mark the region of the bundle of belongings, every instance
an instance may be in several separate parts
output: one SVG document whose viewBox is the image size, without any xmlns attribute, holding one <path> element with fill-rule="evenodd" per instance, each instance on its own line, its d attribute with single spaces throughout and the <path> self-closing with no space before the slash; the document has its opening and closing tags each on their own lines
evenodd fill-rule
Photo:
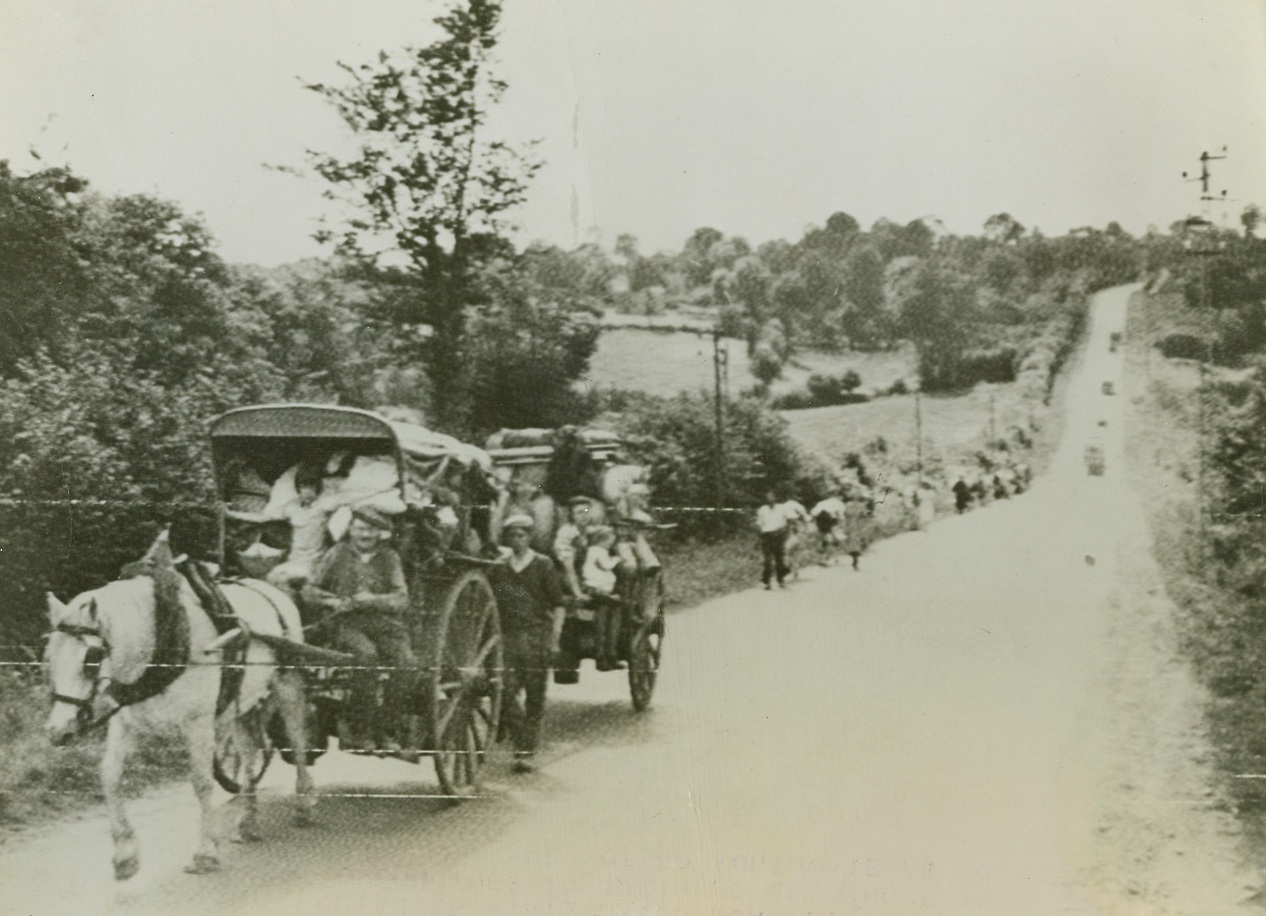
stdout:
<svg viewBox="0 0 1266 916">
<path fill-rule="evenodd" d="M 489 525 L 498 494 L 490 456 L 483 450 L 408 422 L 390 422 L 401 450 L 401 464 L 392 454 L 368 454 L 342 450 L 311 456 L 287 468 L 269 484 L 254 467 L 242 463 L 231 475 L 226 491 L 229 518 L 250 526 L 254 541 L 237 552 L 244 572 L 264 576 L 274 584 L 295 586 L 308 578 L 317 561 L 330 545 L 344 538 L 356 510 L 370 509 L 392 520 L 409 512 L 428 532 L 437 549 L 456 549 L 478 553 L 491 542 Z M 289 547 L 270 545 L 262 535 L 266 527 L 281 522 L 289 523 Z"/>
</svg>

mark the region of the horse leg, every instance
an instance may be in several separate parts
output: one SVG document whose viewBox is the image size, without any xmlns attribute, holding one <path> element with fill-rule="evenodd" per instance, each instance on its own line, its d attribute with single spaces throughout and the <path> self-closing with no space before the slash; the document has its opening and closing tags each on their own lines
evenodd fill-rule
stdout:
<svg viewBox="0 0 1266 916">
<path fill-rule="evenodd" d="M 245 809 L 238 820 L 235 840 L 242 842 L 256 842 L 262 839 L 258 824 L 258 810 L 257 787 L 261 774 L 254 771 L 247 762 L 239 775 L 242 780 L 236 802 Z M 268 714 L 267 708 L 255 708 L 243 716 L 232 715 L 232 727 L 234 731 L 236 746 L 244 761 L 253 761 L 257 756 L 252 752 L 266 741 L 262 726 Z"/>
<path fill-rule="evenodd" d="M 307 717 L 306 686 L 301 673 L 294 669 L 279 668 L 274 677 L 273 691 L 294 756 L 296 772 L 296 822 L 300 827 L 312 824 L 312 811 L 316 804 L 314 789 L 308 766 L 309 739 Z"/>
<path fill-rule="evenodd" d="M 209 711 L 204 715 L 198 715 L 184 727 L 184 735 L 189 756 L 190 778 L 201 809 L 200 828 L 200 842 L 191 864 L 185 868 L 186 872 L 198 874 L 217 870 L 220 865 L 218 850 L 215 810 L 212 803 L 214 787 L 212 772 L 212 763 L 214 752 L 214 715 Z"/>
<path fill-rule="evenodd" d="M 122 777 L 128 753 L 129 734 L 122 716 L 117 716 L 109 722 L 105 751 L 101 766 L 102 784 L 107 806 L 113 842 L 113 867 L 116 880 L 123 881 L 132 878 L 139 870 L 139 849 L 132 826 L 126 817 L 121 790 Z"/>
</svg>

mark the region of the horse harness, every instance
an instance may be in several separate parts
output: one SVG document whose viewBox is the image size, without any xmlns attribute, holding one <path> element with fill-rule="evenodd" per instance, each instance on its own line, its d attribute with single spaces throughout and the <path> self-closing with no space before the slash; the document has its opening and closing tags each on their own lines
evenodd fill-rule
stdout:
<svg viewBox="0 0 1266 916">
<path fill-rule="evenodd" d="M 99 628 L 66 623 L 60 623 L 53 627 L 55 631 L 65 633 L 85 642 L 86 650 L 82 665 L 84 672 L 91 680 L 91 689 L 87 697 L 80 698 L 54 692 L 52 698 L 55 703 L 59 702 L 79 708 L 78 717 L 84 730 L 93 729 L 105 724 L 122 706 L 116 706 L 100 718 L 92 719 L 91 709 L 96 700 L 100 686 L 104 679 L 101 675 L 101 665 L 108 654 L 109 646 Z"/>
<path fill-rule="evenodd" d="M 90 730 L 103 726 L 120 710 L 163 693 L 186 669 L 190 653 L 190 640 L 187 620 L 178 602 L 158 597 L 163 584 L 170 590 L 173 584 L 170 578 L 162 584 L 159 577 L 181 575 L 191 585 L 203 609 L 221 635 L 238 623 L 231 606 L 215 581 L 199 563 L 187 561 L 178 565 L 176 570 L 130 569 L 131 575 L 147 575 L 154 579 L 156 592 L 156 643 L 154 656 L 139 679 L 134 684 L 117 684 L 102 676 L 101 667 L 111 648 L 98 627 L 67 623 L 58 623 L 53 630 L 76 637 L 87 644 L 82 668 L 93 686 L 85 699 L 54 692 L 52 700 L 78 707 L 82 730 Z M 240 664 L 224 666 L 216 713 L 222 712 L 238 694 L 244 675 L 244 667 Z M 101 690 L 101 685 L 108 682 L 107 694 L 114 702 L 112 708 L 98 718 L 92 718 L 91 710 Z M 284 627 L 284 618 L 279 607 L 266 592 L 239 581 L 241 585 L 260 597 L 271 607 Z M 89 610 L 95 620 L 95 604 Z"/>
</svg>

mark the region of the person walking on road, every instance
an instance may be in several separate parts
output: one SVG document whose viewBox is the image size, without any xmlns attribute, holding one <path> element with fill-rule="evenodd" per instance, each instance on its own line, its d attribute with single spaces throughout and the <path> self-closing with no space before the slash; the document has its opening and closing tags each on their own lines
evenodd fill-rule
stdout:
<svg viewBox="0 0 1266 916">
<path fill-rule="evenodd" d="M 780 587 L 786 587 L 785 580 L 789 572 L 785 555 L 786 544 L 789 530 L 789 522 L 786 508 L 778 503 L 776 494 L 771 490 L 766 493 L 765 502 L 757 509 L 757 523 L 762 554 L 762 582 L 766 590 L 770 589 L 772 580 L 775 576 Z"/>
<path fill-rule="evenodd" d="M 810 511 L 819 535 L 819 552 L 823 565 L 836 562 L 836 551 L 842 542 L 842 533 L 840 529 L 845 516 L 846 504 L 836 496 L 829 496 L 816 504 Z"/>
<path fill-rule="evenodd" d="M 871 536 L 871 518 L 873 514 L 873 504 L 867 495 L 852 493 L 847 500 L 844 523 L 844 551 L 852 558 L 852 569 L 859 571 L 860 556 L 867 549 Z"/>
<path fill-rule="evenodd" d="M 546 701 L 547 683 L 552 658 L 558 654 L 564 618 L 563 592 L 553 561 L 530 548 L 534 520 L 528 515 L 513 515 L 503 523 L 501 538 L 510 552 L 502 566 L 495 571 L 492 584 L 501 620 L 505 671 L 503 722 L 514 744 L 516 772 L 525 773 L 534 770 L 533 760 L 539 745 Z M 524 695 L 524 706 L 520 705 L 520 694 Z"/>
</svg>

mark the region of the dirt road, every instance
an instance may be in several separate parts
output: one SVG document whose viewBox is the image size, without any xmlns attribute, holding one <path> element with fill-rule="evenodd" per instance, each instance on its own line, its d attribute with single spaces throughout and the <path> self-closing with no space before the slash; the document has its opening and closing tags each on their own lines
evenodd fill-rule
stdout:
<svg viewBox="0 0 1266 916">
<path fill-rule="evenodd" d="M 316 829 L 294 829 L 279 801 L 268 804 L 265 844 L 231 848 L 223 874 L 195 878 L 179 873 L 196 840 L 188 790 L 167 791 L 136 805 L 144 860 L 140 877 L 122 886 L 110 880 L 107 829 L 97 815 L 11 845 L 0 854 L 4 912 L 36 914 L 72 912 L 294 914 L 318 912 L 580 914 L 806 913 L 965 914 L 1236 913 L 1254 889 L 1237 853 L 1237 836 L 1206 785 L 1197 691 L 1173 656 L 1168 607 L 1147 554 L 1147 532 L 1123 462 L 1121 406 L 1130 389 L 1107 335 L 1124 327 L 1125 290 L 1098 296 L 1088 344 L 1070 379 L 1064 442 L 1050 472 L 1027 494 L 877 545 L 857 574 L 844 568 L 809 569 L 789 592 L 746 591 L 671 618 L 662 680 L 650 715 L 631 714 L 621 677 L 585 671 L 580 687 L 554 688 L 544 766 L 539 774 L 512 778 L 503 759 L 494 763 L 486 797 L 454 807 L 432 797 L 430 770 L 328 754 L 315 771 L 325 793 Z M 1107 475 L 1087 476 L 1082 450 L 1092 435 L 1105 447 Z M 270 799 L 279 799 L 288 771 L 278 768 Z M 1100 393 L 1109 378 L 1119 394 Z"/>
</svg>

